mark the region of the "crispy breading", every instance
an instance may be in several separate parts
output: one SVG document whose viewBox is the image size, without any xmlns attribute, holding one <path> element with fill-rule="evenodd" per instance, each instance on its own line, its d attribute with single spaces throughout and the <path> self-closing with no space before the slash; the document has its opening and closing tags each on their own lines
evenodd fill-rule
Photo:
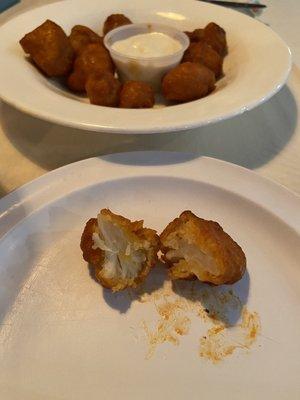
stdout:
<svg viewBox="0 0 300 400">
<path fill-rule="evenodd" d="M 95 43 L 102 44 L 103 44 L 103 38 L 101 37 L 95 32 L 89 28 L 85 26 L 81 25 L 75 25 L 72 29 L 69 38 L 71 45 L 75 51 L 76 55 L 80 54 L 83 49 L 89 44 Z"/>
<path fill-rule="evenodd" d="M 201 42 L 192 42 L 187 49 L 183 55 L 182 62 L 188 62 L 199 63 L 204 65 L 208 68 L 214 72 L 216 79 L 217 79 L 222 75 L 223 71 L 223 59 L 210 45 L 203 41 Z"/>
<path fill-rule="evenodd" d="M 153 108 L 155 101 L 154 92 L 150 84 L 140 81 L 126 81 L 123 85 L 120 96 L 120 108 Z"/>
<path fill-rule="evenodd" d="M 86 83 L 90 75 L 97 73 L 97 74 L 111 72 L 113 75 L 115 68 L 109 53 L 100 43 L 93 43 L 85 46 L 84 48 L 76 58 L 74 64 L 72 73 L 69 75 L 67 83 L 70 89 L 76 92 L 84 92 Z"/>
<path fill-rule="evenodd" d="M 67 36 L 61 27 L 52 21 L 51 20 L 47 20 L 31 32 L 28 33 L 19 41 L 25 53 L 29 54 L 31 58 L 38 68 L 50 77 L 64 76 L 68 74 L 72 67 L 74 58 L 74 51 Z"/>
<path fill-rule="evenodd" d="M 196 276 L 200 281 L 211 283 L 216 285 L 227 284 L 231 284 L 242 278 L 246 268 L 246 258 L 244 253 L 240 246 L 227 234 L 217 222 L 205 220 L 196 216 L 190 211 L 184 211 L 181 215 L 170 223 L 164 230 L 160 236 L 163 259 L 169 267 L 169 274 L 172 279 L 191 279 Z"/>
<path fill-rule="evenodd" d="M 215 23 L 214 22 L 210 22 L 204 29 L 203 33 L 204 39 L 204 41 L 213 47 L 215 51 L 217 51 L 220 56 L 225 57 L 228 52 L 227 42 L 226 37 L 226 33 L 224 29 Z"/>
<path fill-rule="evenodd" d="M 186 102 L 196 100 L 206 96 L 214 90 L 215 86 L 215 76 L 213 72 L 205 66 L 201 64 L 189 62 L 184 62 L 168 71 L 162 80 L 162 92 L 165 98 L 168 100 L 180 102 Z"/>
<path fill-rule="evenodd" d="M 185 32 L 189 38 L 191 42 L 200 42 L 209 44 L 221 57 L 225 57 L 228 52 L 228 50 L 225 30 L 214 22 L 210 22 L 204 29 L 199 28 L 191 32 L 187 31 Z"/>
<path fill-rule="evenodd" d="M 188 31 L 183 32 L 189 37 L 191 43 L 192 42 L 197 42 L 204 38 L 204 29 L 198 28 L 200 29 L 196 29 L 192 32 Z"/>
<path fill-rule="evenodd" d="M 123 14 L 113 14 L 109 16 L 108 16 L 104 23 L 103 28 L 103 34 L 105 35 L 110 31 L 121 26 L 125 25 L 132 24 L 131 20 Z"/>
<path fill-rule="evenodd" d="M 83 252 L 83 258 L 93 266 L 95 274 L 95 278 L 105 287 L 115 291 L 123 290 L 128 287 L 135 287 L 144 280 L 157 261 L 157 255 L 159 248 L 159 237 L 154 230 L 143 227 L 143 221 L 136 221 L 132 222 L 128 219 L 113 213 L 107 209 L 102 209 L 96 218 L 90 219 L 86 225 L 81 238 L 81 248 Z"/>
<path fill-rule="evenodd" d="M 111 73 L 100 73 L 96 74 L 93 74 L 89 76 L 86 82 L 85 88 L 91 104 L 110 107 L 117 107 L 119 103 L 121 88 L 121 84 L 118 79 L 114 77 Z"/>
</svg>

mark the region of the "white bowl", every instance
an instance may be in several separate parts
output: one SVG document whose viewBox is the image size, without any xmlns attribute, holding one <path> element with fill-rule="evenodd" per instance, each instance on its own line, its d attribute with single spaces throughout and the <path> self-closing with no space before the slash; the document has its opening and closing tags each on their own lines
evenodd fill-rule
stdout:
<svg viewBox="0 0 300 400">
<path fill-rule="evenodd" d="M 142 24 L 131 24 L 119 27 L 107 33 L 104 38 L 104 44 L 109 51 L 118 71 L 118 74 L 122 82 L 130 80 L 135 80 L 147 82 L 157 91 L 159 91 L 161 87 L 161 80 L 165 73 L 179 64 L 185 51 L 189 45 L 189 39 L 185 33 L 171 26 L 152 23 L 144 23 Z M 135 35 L 148 33 L 157 32 L 165 34 L 180 42 L 181 46 L 180 50 L 166 56 L 152 57 L 131 57 L 123 54 L 117 51 L 113 48 L 113 44 L 118 41 L 126 39 Z"/>
<path fill-rule="evenodd" d="M 109 4 L 95 0 L 67 0 L 38 8 L 16 17 L 8 22 L 0 28 L 0 97 L 8 103 L 31 115 L 60 124 L 88 130 L 123 133 L 148 133 L 184 130 L 205 125 L 232 117 L 255 107 L 268 99 L 278 91 L 286 81 L 291 65 L 291 57 L 290 50 L 280 37 L 267 26 L 243 14 L 226 8 L 192 0 L 181 1 L 173 0 L 134 0 L 127 2 L 120 0 L 110 0 Z M 88 104 L 87 100 L 72 94 L 45 77 L 27 60 L 18 42 L 26 33 L 34 29 L 48 18 L 60 24 L 68 34 L 74 24 L 84 24 L 99 32 L 106 17 L 113 13 L 124 13 L 135 23 L 160 23 L 172 26 L 183 31 L 205 26 L 208 22 L 214 21 L 226 29 L 229 47 L 229 53 L 225 60 L 224 67 L 225 77 L 218 81 L 216 90 L 205 98 L 185 104 L 166 107 L 160 106 L 154 109 L 135 110 L 101 107 Z"/>
</svg>

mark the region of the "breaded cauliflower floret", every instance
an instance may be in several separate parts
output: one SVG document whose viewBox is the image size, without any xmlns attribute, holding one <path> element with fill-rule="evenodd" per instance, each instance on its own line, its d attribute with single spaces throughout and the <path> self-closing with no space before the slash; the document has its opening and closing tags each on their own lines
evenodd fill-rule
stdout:
<svg viewBox="0 0 300 400">
<path fill-rule="evenodd" d="M 132 222 L 128 219 L 113 213 L 107 209 L 102 209 L 96 218 L 90 219 L 87 223 L 81 238 L 81 248 L 83 252 L 83 258 L 94 267 L 96 279 L 105 287 L 117 291 L 122 290 L 128 287 L 135 287 L 144 280 L 157 261 L 157 253 L 159 249 L 159 238 L 154 230 L 143 228 L 143 221 L 138 221 Z"/>
<path fill-rule="evenodd" d="M 227 284 L 231 284 L 241 279 L 245 271 L 246 265 L 246 258 L 244 253 L 240 246 L 227 234 L 217 222 L 205 220 L 198 217 L 190 211 L 184 211 L 181 215 L 170 223 L 165 229 L 160 236 L 163 258 L 170 268 L 169 273 L 171 279 L 194 279 L 195 277 L 204 282 L 208 282 L 216 285 Z"/>
</svg>

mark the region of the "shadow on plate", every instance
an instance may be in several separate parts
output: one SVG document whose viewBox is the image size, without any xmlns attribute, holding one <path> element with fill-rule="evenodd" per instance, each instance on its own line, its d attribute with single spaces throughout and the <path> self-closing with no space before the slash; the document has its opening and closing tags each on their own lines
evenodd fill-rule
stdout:
<svg viewBox="0 0 300 400">
<path fill-rule="evenodd" d="M 172 290 L 175 296 L 184 298 L 194 303 L 199 303 L 205 310 L 211 319 L 224 323 L 228 326 L 234 326 L 240 318 L 242 311 L 248 300 L 250 281 L 248 271 L 246 271 L 243 277 L 240 281 L 233 285 L 213 286 L 196 281 L 186 281 L 182 280 L 172 281 Z M 122 314 L 126 313 L 129 309 L 134 301 L 139 301 L 143 303 L 144 295 L 150 295 L 158 291 L 164 287 L 164 283 L 168 281 L 167 270 L 162 262 L 160 262 L 152 271 L 145 282 L 134 289 L 131 288 L 115 293 L 108 289 L 103 288 L 103 297 L 108 306 Z M 96 281 L 93 267 L 89 265 L 90 276 Z M 164 291 L 157 298 L 164 298 Z M 166 292 L 168 296 L 170 292 Z"/>
<path fill-rule="evenodd" d="M 54 169 L 69 163 L 94 156 L 131 151 L 160 150 L 168 151 L 193 152 L 193 157 L 200 156 L 209 156 L 231 162 L 252 169 L 260 167 L 275 157 L 287 145 L 294 133 L 297 121 L 297 108 L 295 100 L 289 88 L 285 86 L 274 96 L 264 104 L 252 110 L 234 118 L 204 127 L 182 132 L 146 135 L 128 134 L 123 135 L 117 134 L 90 132 L 61 126 L 37 119 L 21 112 L 3 103 L 1 110 L 2 129 L 9 140 L 23 155 L 35 163 L 48 170 Z M 131 161 L 126 157 L 119 156 L 111 158 L 111 162 L 129 164 L 133 162 L 143 164 L 143 160 Z M 165 163 L 161 160 L 158 162 L 154 165 Z"/>
<path fill-rule="evenodd" d="M 135 152 L 134 156 L 126 153 L 122 153 L 112 154 L 106 157 L 106 161 L 117 164 L 128 165 L 151 166 L 165 165 L 180 164 L 187 162 L 193 159 L 198 158 L 198 154 L 190 152 L 191 153 L 181 152 L 181 153 L 169 151 L 155 151 L 147 150 L 152 156 L 145 158 L 145 152 Z"/>
<path fill-rule="evenodd" d="M 127 312 L 131 305 L 134 301 L 139 299 L 145 294 L 150 294 L 156 291 L 162 287 L 164 283 L 167 278 L 166 269 L 160 261 L 152 271 L 144 283 L 143 283 L 134 289 L 132 288 L 126 289 L 122 291 L 116 292 L 112 292 L 111 290 L 103 288 L 103 297 L 106 303 L 113 309 L 118 310 L 122 314 Z M 90 264 L 89 267 L 90 275 L 98 284 L 98 282 L 95 278 L 94 269 Z"/>
<path fill-rule="evenodd" d="M 240 281 L 233 285 L 212 286 L 198 281 L 192 281 L 176 280 L 172 282 L 172 286 L 173 290 L 176 294 L 196 303 L 200 303 L 205 310 L 210 319 L 218 321 L 226 324 L 226 326 L 234 326 L 240 318 L 243 308 L 247 302 L 249 293 L 250 279 L 247 269 L 243 277 Z"/>
</svg>

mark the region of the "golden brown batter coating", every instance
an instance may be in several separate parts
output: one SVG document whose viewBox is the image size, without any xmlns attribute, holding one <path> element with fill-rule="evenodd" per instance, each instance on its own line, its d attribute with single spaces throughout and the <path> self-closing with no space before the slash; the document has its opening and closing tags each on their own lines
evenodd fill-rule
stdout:
<svg viewBox="0 0 300 400">
<path fill-rule="evenodd" d="M 157 253 L 159 249 L 159 238 L 154 230 L 143 228 L 143 221 L 138 221 L 132 222 L 128 219 L 113 213 L 107 209 L 102 209 L 98 215 L 97 219 L 93 218 L 88 221 L 81 238 L 81 248 L 83 252 L 83 259 L 93 265 L 95 274 L 95 278 L 105 287 L 115 291 L 123 290 L 128 287 L 135 287 L 143 281 L 157 262 Z"/>
<path fill-rule="evenodd" d="M 113 73 L 115 68 L 109 53 L 103 46 L 99 44 L 94 43 L 86 46 L 75 60 L 73 71 L 69 77 L 67 82 L 70 89 L 76 92 L 84 92 L 86 82 L 89 76 L 94 73 L 102 73 L 109 72 Z"/>
<path fill-rule="evenodd" d="M 85 88 L 91 104 L 110 107 L 117 107 L 119 103 L 121 87 L 121 84 L 118 79 L 114 77 L 112 73 L 106 73 L 102 74 L 93 74 L 89 76 L 86 83 Z"/>
<path fill-rule="evenodd" d="M 224 29 L 215 23 L 211 22 L 203 29 L 199 28 L 191 32 L 187 31 L 185 32 L 189 38 L 191 42 L 204 42 L 208 44 L 222 57 L 226 55 L 228 51 L 226 37 L 226 33 Z"/>
<path fill-rule="evenodd" d="M 129 18 L 122 14 L 111 14 L 113 15 L 108 16 L 104 23 L 103 30 L 103 34 L 105 35 L 110 31 L 118 27 L 125 25 L 132 24 L 132 22 Z"/>
<path fill-rule="evenodd" d="M 204 29 L 204 41 L 210 45 L 221 57 L 225 57 L 228 52 L 227 42 L 226 37 L 226 33 L 224 29 L 215 23 L 211 21 Z"/>
<path fill-rule="evenodd" d="M 181 215 L 170 223 L 165 229 L 160 236 L 163 259 L 169 266 L 169 276 L 173 279 L 192 279 L 196 277 L 201 281 L 211 283 L 216 285 L 227 284 L 231 284 L 241 279 L 246 269 L 246 258 L 244 253 L 240 246 L 227 234 L 217 222 L 205 220 L 198 217 L 190 211 L 184 211 Z"/>
<path fill-rule="evenodd" d="M 214 72 L 216 79 L 217 79 L 222 75 L 223 71 L 223 59 L 208 43 L 201 41 L 203 42 L 194 42 L 190 44 L 190 45 L 183 55 L 182 62 L 192 62 L 202 64 Z"/>
<path fill-rule="evenodd" d="M 103 44 L 103 39 L 99 35 L 89 28 L 85 26 L 81 25 L 75 25 L 72 29 L 69 38 L 71 44 L 77 56 L 88 44 L 96 43 L 101 44 Z"/>
<path fill-rule="evenodd" d="M 84 230 L 81 237 L 81 243 L 80 245 L 83 252 L 83 257 L 85 261 L 89 263 L 95 267 L 98 266 L 100 267 L 104 261 L 104 252 L 99 248 L 94 248 L 93 233 L 98 231 L 98 225 L 97 218 L 90 218 L 87 222 Z"/>
<path fill-rule="evenodd" d="M 200 29 L 195 29 L 195 30 L 191 32 L 187 31 L 185 31 L 185 33 L 189 38 L 191 43 L 192 42 L 197 42 L 203 39 L 204 35 L 204 29 L 198 28 Z"/>
<path fill-rule="evenodd" d="M 151 86 L 147 83 L 139 81 L 126 81 L 123 86 L 120 97 L 120 108 L 152 108 L 154 104 L 155 100 L 154 96 L 154 92 Z"/>
<path fill-rule="evenodd" d="M 47 76 L 52 77 L 64 76 L 68 74 L 72 67 L 74 56 L 74 52 L 69 40 L 62 28 L 51 20 L 47 20 L 42 24 L 31 32 L 26 34 L 20 41 L 20 43 L 25 53 L 30 55 L 31 58 L 38 68 L 46 74 Z"/>
<path fill-rule="evenodd" d="M 164 77 L 162 81 L 162 91 L 165 98 L 169 100 L 180 102 L 186 102 L 202 98 L 214 90 L 215 86 L 215 77 L 212 71 L 203 65 L 189 62 L 185 62 L 170 70 Z"/>
</svg>

